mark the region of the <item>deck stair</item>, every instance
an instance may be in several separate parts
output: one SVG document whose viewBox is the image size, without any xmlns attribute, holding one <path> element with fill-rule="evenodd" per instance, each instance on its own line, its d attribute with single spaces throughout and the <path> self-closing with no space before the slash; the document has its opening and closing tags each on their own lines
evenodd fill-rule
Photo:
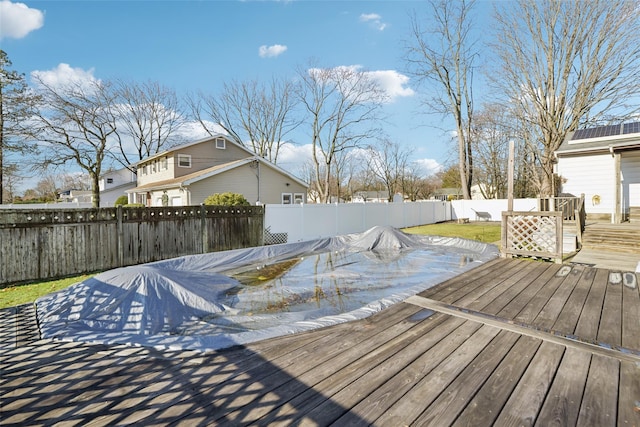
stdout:
<svg viewBox="0 0 640 427">
<path fill-rule="evenodd" d="M 595 224 L 588 224 L 583 235 L 583 248 L 588 249 L 625 253 L 636 253 L 640 254 L 640 226 L 636 223 L 615 224 L 597 223 Z"/>
<path fill-rule="evenodd" d="M 640 224 L 640 206 L 636 206 L 638 207 L 630 207 L 629 218 L 630 223 L 635 224 Z"/>
</svg>

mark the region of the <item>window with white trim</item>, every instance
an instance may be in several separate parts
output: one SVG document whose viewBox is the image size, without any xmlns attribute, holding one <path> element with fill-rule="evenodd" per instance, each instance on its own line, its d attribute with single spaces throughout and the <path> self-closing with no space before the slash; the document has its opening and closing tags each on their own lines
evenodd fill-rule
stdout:
<svg viewBox="0 0 640 427">
<path fill-rule="evenodd" d="M 292 204 L 292 194 L 290 193 L 282 193 L 282 204 Z"/>
<path fill-rule="evenodd" d="M 178 167 L 191 168 L 191 155 L 182 154 L 178 154 L 177 156 L 178 162 Z"/>
<path fill-rule="evenodd" d="M 218 149 L 226 149 L 226 140 L 223 138 L 216 138 L 215 143 L 215 147 Z"/>
<path fill-rule="evenodd" d="M 295 193 L 294 196 L 294 202 L 295 204 L 299 204 L 304 203 L 304 193 Z"/>
</svg>

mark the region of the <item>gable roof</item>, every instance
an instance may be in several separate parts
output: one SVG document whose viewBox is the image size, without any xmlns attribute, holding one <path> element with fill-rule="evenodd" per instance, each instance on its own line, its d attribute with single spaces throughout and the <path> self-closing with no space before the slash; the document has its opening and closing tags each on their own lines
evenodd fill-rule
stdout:
<svg viewBox="0 0 640 427">
<path fill-rule="evenodd" d="M 225 139 L 226 143 L 231 144 L 246 152 L 248 156 L 255 156 L 256 154 L 251 150 L 244 146 L 233 141 L 227 136 L 223 134 L 215 134 L 208 137 L 194 141 L 174 146 L 168 149 L 145 158 L 135 163 L 134 166 L 136 166 L 142 163 L 145 163 L 151 160 L 165 156 L 175 151 L 182 150 L 188 147 L 194 146 L 202 143 L 212 141 L 216 139 L 221 138 Z"/>
<path fill-rule="evenodd" d="M 254 156 L 218 165 L 175 178 L 161 181 L 152 182 L 134 188 L 127 192 L 136 192 L 142 190 L 158 190 L 176 187 L 177 186 L 187 186 L 191 184 L 245 165 L 256 161 L 269 167 L 288 177 L 305 188 L 309 188 L 309 185 L 276 165 L 258 156 Z"/>
<path fill-rule="evenodd" d="M 624 149 L 640 149 L 640 121 L 620 124 L 581 129 L 569 133 L 566 138 L 555 153 L 556 155 L 584 153 L 611 152 L 609 151 Z"/>
</svg>

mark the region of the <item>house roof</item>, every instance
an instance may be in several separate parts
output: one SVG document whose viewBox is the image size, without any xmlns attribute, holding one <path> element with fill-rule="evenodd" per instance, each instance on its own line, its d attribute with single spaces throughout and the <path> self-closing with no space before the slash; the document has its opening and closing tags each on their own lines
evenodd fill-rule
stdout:
<svg viewBox="0 0 640 427">
<path fill-rule="evenodd" d="M 556 156 L 561 155 L 570 154 L 591 153 L 617 151 L 625 149 L 640 149 L 640 122 L 632 122 L 613 125 L 601 126 L 577 130 L 568 134 L 566 139 L 555 152 Z"/>
<path fill-rule="evenodd" d="M 304 182 L 272 163 L 258 156 L 254 156 L 218 165 L 176 178 L 161 181 L 151 182 L 147 184 L 136 187 L 126 192 L 138 192 L 142 190 L 146 191 L 173 188 L 177 186 L 187 186 L 191 184 L 228 171 L 250 163 L 256 161 L 273 169 L 287 176 L 294 181 L 308 189 L 308 184 Z"/>
<path fill-rule="evenodd" d="M 223 134 L 215 134 L 205 138 L 190 142 L 171 147 L 171 148 L 161 152 L 152 155 L 141 160 L 134 164 L 134 167 L 142 163 L 145 163 L 151 160 L 165 156 L 175 151 L 179 150 L 205 142 L 214 140 L 218 138 L 223 138 L 228 143 L 232 144 L 237 147 L 246 152 L 251 156 L 255 156 L 255 153 L 246 147 L 233 141 L 227 136 Z"/>
</svg>

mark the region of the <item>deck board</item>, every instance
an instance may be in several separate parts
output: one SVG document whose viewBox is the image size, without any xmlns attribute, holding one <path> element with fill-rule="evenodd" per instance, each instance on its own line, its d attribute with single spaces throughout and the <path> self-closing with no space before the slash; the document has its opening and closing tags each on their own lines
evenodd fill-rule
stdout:
<svg viewBox="0 0 640 427">
<path fill-rule="evenodd" d="M 564 265 L 500 258 L 422 292 L 419 297 L 394 305 L 369 318 L 209 353 L 40 340 L 33 306 L 0 310 L 0 425 L 103 425 L 126 424 L 165 425 L 292 425 L 453 425 L 640 425 L 640 298 L 637 277 L 581 265 Z"/>
</svg>

